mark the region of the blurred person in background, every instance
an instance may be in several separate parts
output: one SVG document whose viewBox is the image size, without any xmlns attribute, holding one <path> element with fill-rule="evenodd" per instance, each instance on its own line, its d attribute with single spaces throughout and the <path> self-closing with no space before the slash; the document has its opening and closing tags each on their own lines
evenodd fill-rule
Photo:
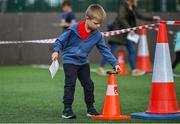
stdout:
<svg viewBox="0 0 180 124">
<path fill-rule="evenodd" d="M 62 8 L 63 12 L 62 17 L 60 24 L 60 27 L 64 28 L 62 29 L 64 30 L 68 28 L 70 26 L 76 22 L 75 19 L 75 15 L 72 10 L 72 5 L 70 1 L 64 1 L 62 4 Z"/>
<path fill-rule="evenodd" d="M 117 13 L 117 16 L 111 25 L 108 25 L 109 28 L 107 29 L 112 30 L 116 30 L 125 29 L 127 28 L 136 27 L 136 18 L 147 21 L 153 21 L 153 20 L 157 21 L 161 20 L 159 16 L 155 16 L 149 17 L 150 16 L 145 16 L 138 12 L 136 8 L 137 6 L 137 0 L 125 0 L 121 5 Z M 125 45 L 128 51 L 128 59 L 131 69 L 131 75 L 136 76 L 145 74 L 146 73 L 137 69 L 136 68 L 136 43 L 127 39 L 128 32 L 123 34 L 117 35 L 110 37 L 109 41 L 108 39 L 109 48 L 110 48 L 112 53 L 115 55 L 119 45 Z M 101 75 L 105 75 L 105 72 L 104 67 L 107 62 L 106 61 L 103 57 L 100 63 L 100 67 L 97 69 L 97 73 Z M 131 30 L 130 35 L 135 35 L 135 32 Z"/>
<path fill-rule="evenodd" d="M 179 64 L 180 60 L 180 31 L 178 31 L 175 38 L 174 42 L 175 48 L 174 50 L 176 55 L 175 61 L 173 62 L 172 67 L 174 74 L 174 76 L 177 76 L 178 74 L 175 73 L 175 69 L 178 64 Z M 180 75 L 179 75 L 179 76 L 180 76 Z"/>
</svg>

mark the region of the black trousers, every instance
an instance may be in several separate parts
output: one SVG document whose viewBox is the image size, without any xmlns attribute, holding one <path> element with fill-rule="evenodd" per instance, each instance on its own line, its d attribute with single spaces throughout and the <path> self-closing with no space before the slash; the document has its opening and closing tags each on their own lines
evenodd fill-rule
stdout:
<svg viewBox="0 0 180 124">
<path fill-rule="evenodd" d="M 87 106 L 87 108 L 89 108 L 93 107 L 94 99 L 94 84 L 90 77 L 90 69 L 89 64 L 79 65 L 68 64 L 64 64 L 63 66 L 65 75 L 64 96 L 63 99 L 64 107 L 67 108 L 71 108 L 72 104 L 74 100 L 74 95 L 76 82 L 77 78 L 79 79 L 83 88 L 84 92 L 84 99 Z"/>
<path fill-rule="evenodd" d="M 173 70 L 174 70 L 176 66 L 177 66 L 180 61 L 180 51 L 178 51 L 177 53 L 176 51 L 176 56 L 175 61 L 174 61 L 172 66 Z"/>
</svg>

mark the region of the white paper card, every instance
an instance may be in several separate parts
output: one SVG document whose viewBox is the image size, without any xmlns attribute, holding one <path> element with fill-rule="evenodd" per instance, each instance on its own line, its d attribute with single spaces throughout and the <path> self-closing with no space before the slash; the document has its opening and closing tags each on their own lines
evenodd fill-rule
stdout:
<svg viewBox="0 0 180 124">
<path fill-rule="evenodd" d="M 56 61 L 53 61 L 49 68 L 50 74 L 51 72 L 51 76 L 53 79 L 56 74 L 59 68 L 59 65 L 58 60 L 54 60 Z"/>
<path fill-rule="evenodd" d="M 139 35 L 137 34 L 131 35 L 131 33 L 129 33 L 127 37 L 127 39 L 133 41 L 134 43 L 138 43 L 139 39 Z"/>
</svg>

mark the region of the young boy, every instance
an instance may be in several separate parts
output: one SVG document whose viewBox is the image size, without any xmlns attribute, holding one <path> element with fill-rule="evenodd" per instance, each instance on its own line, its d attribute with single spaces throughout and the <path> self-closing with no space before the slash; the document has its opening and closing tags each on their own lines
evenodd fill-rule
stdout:
<svg viewBox="0 0 180 124">
<path fill-rule="evenodd" d="M 85 20 L 73 25 L 63 32 L 56 40 L 54 46 L 54 51 L 52 54 L 52 60 L 57 60 L 61 49 L 62 53 L 63 65 L 65 76 L 64 95 L 63 100 L 64 106 L 64 110 L 62 114 L 62 118 L 66 118 L 67 119 L 76 117 L 72 110 L 72 105 L 74 98 L 74 96 L 76 80 L 78 78 L 80 81 L 84 91 L 85 101 L 87 108 L 87 116 L 95 115 L 99 115 L 99 114 L 94 107 L 93 102 L 94 104 L 94 85 L 92 79 L 91 81 L 90 73 L 90 69 L 87 58 L 89 53 L 95 45 L 97 47 L 100 52 L 114 68 L 116 72 L 120 70 L 120 65 L 119 67 L 118 62 L 107 47 L 106 48 L 105 42 L 100 31 L 98 30 L 97 29 L 106 17 L 106 14 L 102 6 L 101 6 L 97 4 L 93 4 L 88 7 L 86 11 Z"/>
<path fill-rule="evenodd" d="M 64 1 L 62 5 L 62 8 L 63 12 L 61 21 L 60 26 L 61 28 L 62 26 L 63 30 L 67 29 L 68 27 L 75 23 L 75 16 L 73 12 L 72 11 L 72 6 L 70 2 L 68 1 Z"/>
</svg>

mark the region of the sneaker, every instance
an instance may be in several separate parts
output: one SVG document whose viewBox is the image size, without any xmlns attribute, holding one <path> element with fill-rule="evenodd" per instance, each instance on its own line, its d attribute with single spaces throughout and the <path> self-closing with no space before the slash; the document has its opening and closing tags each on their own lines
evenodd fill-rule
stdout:
<svg viewBox="0 0 180 124">
<path fill-rule="evenodd" d="M 71 119 L 76 118 L 76 116 L 73 112 L 71 108 L 67 108 L 63 111 L 62 118 L 67 119 Z"/>
<path fill-rule="evenodd" d="M 105 76 L 106 74 L 104 68 L 100 67 L 97 69 L 97 73 L 100 75 Z"/>
<path fill-rule="evenodd" d="M 146 74 L 144 73 L 146 72 L 136 69 L 132 70 L 132 71 L 131 75 L 134 76 L 138 76 Z"/>
<path fill-rule="evenodd" d="M 95 115 L 99 115 L 99 114 L 94 107 L 93 108 L 89 108 L 87 111 L 87 115 L 86 113 L 87 117 L 89 117 Z"/>
</svg>

